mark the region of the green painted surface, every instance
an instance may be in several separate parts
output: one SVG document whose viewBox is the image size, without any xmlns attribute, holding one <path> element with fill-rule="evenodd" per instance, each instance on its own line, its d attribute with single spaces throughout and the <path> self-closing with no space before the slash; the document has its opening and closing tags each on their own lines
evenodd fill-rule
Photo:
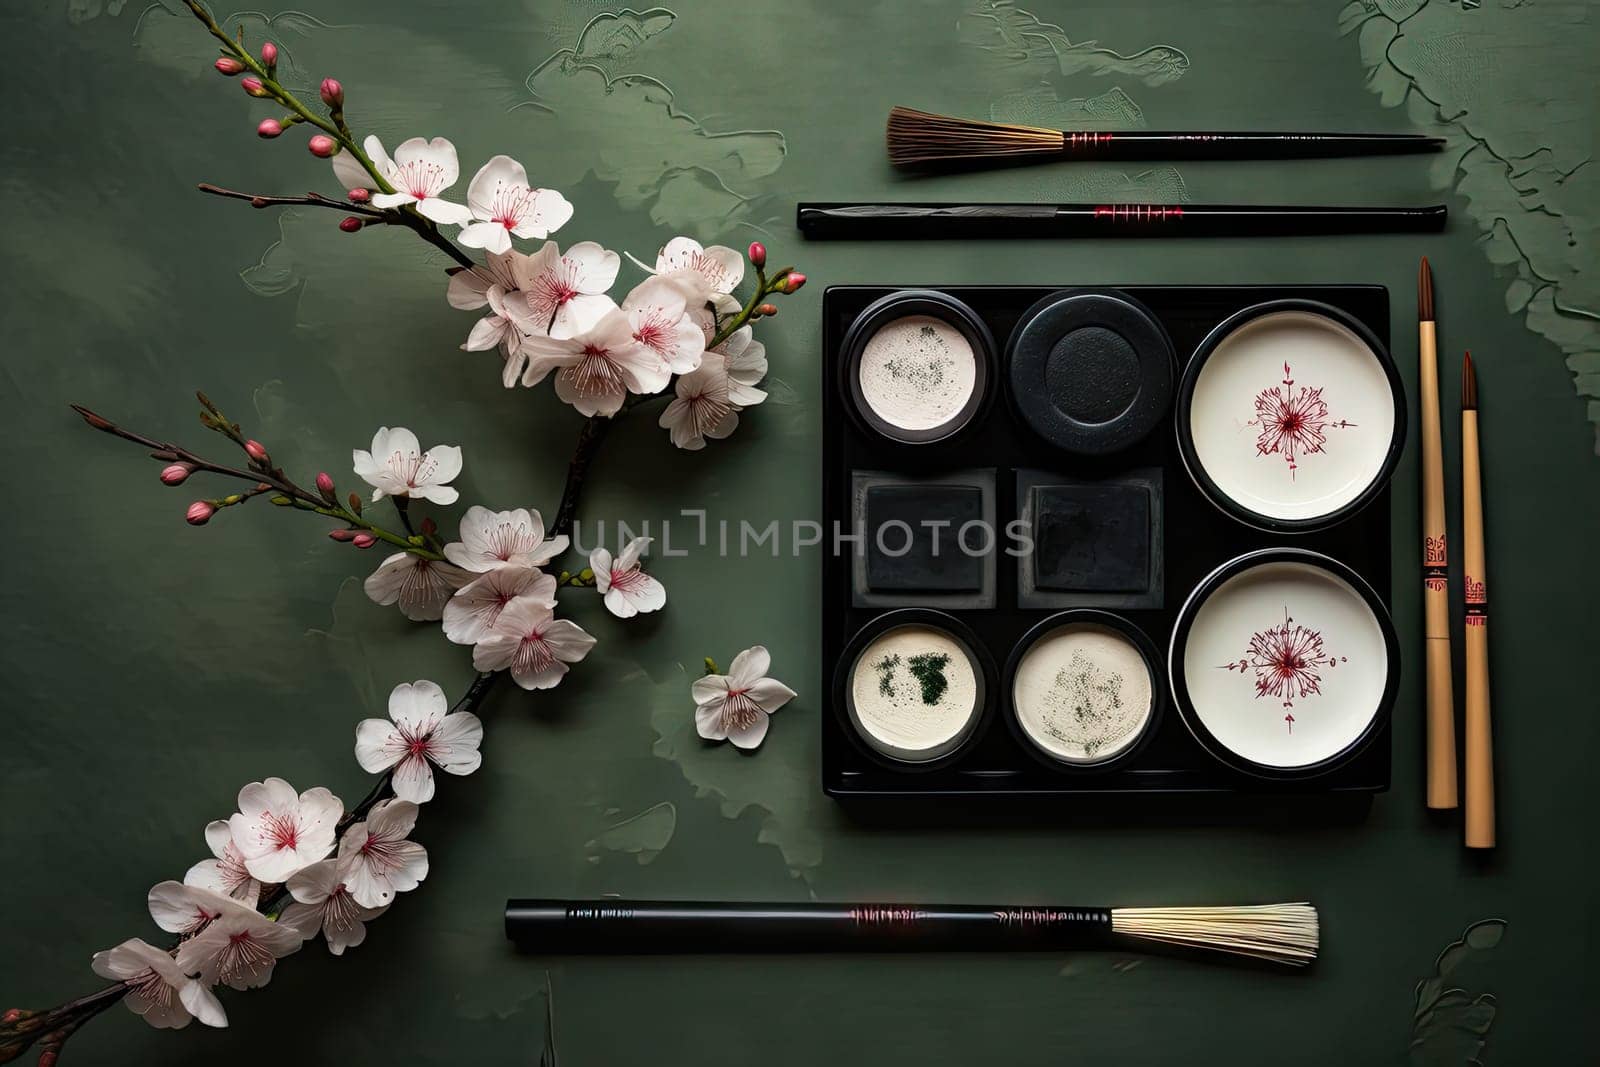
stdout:
<svg viewBox="0 0 1600 1067">
<path fill-rule="evenodd" d="M 603 644 L 554 694 L 498 693 L 489 706 L 483 771 L 445 784 L 420 823 L 433 871 L 343 960 L 310 945 L 261 992 L 226 997 L 232 1030 L 156 1034 L 118 1008 L 72 1041 L 67 1062 L 258 1063 L 535 1062 L 544 1039 L 543 967 L 508 951 L 498 917 L 507 895 L 729 896 L 1156 903 L 1312 899 L 1323 908 L 1324 962 L 1301 978 L 1119 955 L 569 961 L 550 965 L 563 1063 L 1079 1062 L 1464 1063 L 1487 991 L 1501 1007 L 1480 1056 L 1487 1063 L 1571 1063 L 1592 1045 L 1592 755 L 1599 740 L 1588 641 L 1600 499 L 1590 400 L 1598 389 L 1593 5 L 1543 2 L 1192 3 L 901 3 L 703 3 L 596 23 L 594 1 L 389 4 L 314 0 L 270 29 L 305 76 L 339 75 L 361 131 L 451 136 L 468 163 L 506 150 L 568 195 L 578 214 L 561 235 L 645 254 L 679 231 L 737 246 L 756 236 L 815 279 L 767 329 L 774 393 L 726 445 L 681 454 L 643 417 L 618 427 L 598 462 L 584 517 L 658 521 L 685 506 L 760 525 L 817 515 L 822 283 L 1377 282 L 1391 287 L 1396 359 L 1415 383 L 1412 285 L 1419 253 L 1436 265 L 1448 399 L 1461 347 L 1472 347 L 1484 393 L 1503 847 L 1487 864 L 1467 861 L 1454 828 L 1427 820 L 1421 801 L 1414 437 L 1395 485 L 1396 616 L 1407 654 L 1391 791 L 1360 826 L 1056 820 L 893 830 L 851 821 L 817 789 L 817 559 L 658 560 L 673 601 L 661 617 L 624 629 L 590 599 L 570 610 Z M 144 891 L 202 857 L 204 822 L 228 814 L 239 784 L 270 774 L 359 796 L 351 733 L 395 683 L 424 675 L 459 690 L 471 675 L 465 652 L 365 599 L 357 581 L 377 559 L 333 547 L 304 516 L 253 508 L 192 530 L 146 460 L 81 427 L 64 405 L 84 401 L 141 428 L 199 439 L 187 395 L 202 385 L 295 471 L 334 470 L 384 422 L 465 447 L 464 501 L 553 508 L 578 418 L 544 390 L 504 392 L 492 364 L 455 350 L 471 319 L 445 306 L 439 259 L 403 233 L 339 234 L 321 214 L 260 212 L 199 197 L 196 180 L 284 193 L 327 184 L 296 138 L 260 143 L 247 99 L 206 70 L 211 51 L 197 25 L 115 0 L 45 0 L 0 14 L 0 57 L 10 108 L 3 148 L 6 354 L 0 408 L 9 431 L 6 738 L 1 750 L 0 1003 L 39 1006 L 94 988 L 88 955 L 130 936 L 151 936 Z M 788 223 L 796 199 L 1102 197 L 1451 203 L 1453 224 L 1443 236 L 1182 243 L 800 246 Z M 1006 118 L 1160 127 L 1442 129 L 1460 145 L 1450 158 L 1024 170 L 902 184 L 883 163 L 881 120 L 892 103 Z M 775 674 L 800 690 L 755 758 L 696 741 L 686 684 L 701 662 L 758 642 L 773 649 Z M 1508 920 L 1503 939 L 1448 974 L 1469 993 L 1408 1049 L 1439 951 L 1489 915 Z"/>
</svg>

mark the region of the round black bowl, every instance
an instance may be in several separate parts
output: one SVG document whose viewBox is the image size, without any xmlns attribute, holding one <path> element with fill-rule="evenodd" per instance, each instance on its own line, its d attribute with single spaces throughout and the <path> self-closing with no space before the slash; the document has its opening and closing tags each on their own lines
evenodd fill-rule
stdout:
<svg viewBox="0 0 1600 1067">
<path fill-rule="evenodd" d="M 1043 298 L 1027 310 L 1010 336 L 1006 352 L 1011 402 L 1019 418 L 1042 440 L 1065 452 L 1094 456 L 1119 452 L 1143 440 L 1162 421 L 1172 397 L 1175 359 L 1172 343 L 1160 321 L 1143 304 L 1116 290 L 1065 290 Z"/>
</svg>

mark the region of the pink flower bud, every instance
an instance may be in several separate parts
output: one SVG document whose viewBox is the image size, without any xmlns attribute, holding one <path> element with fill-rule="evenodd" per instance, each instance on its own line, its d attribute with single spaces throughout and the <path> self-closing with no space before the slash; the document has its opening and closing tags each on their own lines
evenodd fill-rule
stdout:
<svg viewBox="0 0 1600 1067">
<path fill-rule="evenodd" d="M 321 100 L 330 108 L 337 108 L 342 106 L 344 102 L 344 91 L 340 82 L 332 77 L 323 79 L 320 88 Z"/>
<path fill-rule="evenodd" d="M 423 517 L 420 528 L 424 536 L 430 537 L 437 533 L 438 528 L 436 522 L 430 517 Z"/>
<path fill-rule="evenodd" d="M 261 443 L 252 439 L 245 442 L 244 449 L 251 460 L 260 464 L 264 464 L 270 461 L 269 453 Z"/>
<path fill-rule="evenodd" d="M 349 542 L 355 537 L 356 532 L 347 528 L 329 530 L 328 536 L 337 542 Z"/>
<path fill-rule="evenodd" d="M 202 500 L 193 502 L 188 508 L 186 514 L 186 520 L 189 524 L 197 526 L 206 524 L 214 514 L 216 509 L 212 504 Z"/>
<path fill-rule="evenodd" d="M 354 546 L 361 549 L 369 548 L 376 543 L 376 538 L 371 534 L 364 531 L 355 534 L 351 539 Z"/>
<path fill-rule="evenodd" d="M 160 481 L 169 486 L 176 486 L 182 484 L 187 479 L 194 469 L 192 465 L 180 462 L 171 464 L 163 468 L 160 474 Z"/>
<path fill-rule="evenodd" d="M 337 145 L 333 138 L 325 134 L 318 134 L 311 137 L 308 142 L 308 149 L 312 154 L 321 158 L 329 158 L 336 152 Z"/>
<path fill-rule="evenodd" d="M 217 59 L 214 63 L 215 69 L 224 76 L 236 76 L 246 69 L 244 64 L 235 58 L 224 56 Z"/>
<path fill-rule="evenodd" d="M 319 472 L 315 480 L 315 484 L 320 494 L 331 502 L 336 499 L 335 484 L 331 476 L 326 472 Z"/>
<path fill-rule="evenodd" d="M 763 303 L 756 308 L 757 313 L 762 316 L 773 316 L 778 313 L 778 309 L 776 305 L 769 303 Z"/>
<path fill-rule="evenodd" d="M 240 86 L 249 95 L 253 97 L 265 97 L 269 95 L 259 78 L 252 76 L 241 79 Z"/>
<path fill-rule="evenodd" d="M 271 139 L 280 136 L 283 132 L 283 125 L 277 120 L 269 118 L 261 121 L 257 127 L 257 135 L 264 139 Z"/>
<path fill-rule="evenodd" d="M 802 287 L 806 281 L 806 274 L 795 272 L 790 272 L 785 279 L 785 293 L 792 294 Z"/>
<path fill-rule="evenodd" d="M 363 204 L 369 202 L 371 198 L 371 192 L 364 188 L 355 188 L 349 190 L 347 195 L 350 202 L 354 203 Z"/>
<path fill-rule="evenodd" d="M 758 268 L 764 267 L 767 257 L 767 253 L 763 244 L 759 242 L 753 242 L 749 245 L 748 252 L 748 258 L 752 265 Z"/>
<path fill-rule="evenodd" d="M 276 64 L 278 57 L 278 48 L 274 43 L 267 41 L 262 44 L 260 51 L 260 58 L 263 64 L 270 67 Z"/>
<path fill-rule="evenodd" d="M 363 226 L 363 222 L 360 218 L 353 216 L 347 216 L 339 222 L 339 227 L 343 232 L 352 233 L 359 231 Z"/>
</svg>

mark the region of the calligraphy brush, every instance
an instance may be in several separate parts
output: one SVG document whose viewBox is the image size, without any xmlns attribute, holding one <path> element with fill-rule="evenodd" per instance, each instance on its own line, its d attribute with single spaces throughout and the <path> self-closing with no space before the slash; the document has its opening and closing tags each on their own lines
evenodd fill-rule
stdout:
<svg viewBox="0 0 1600 1067">
<path fill-rule="evenodd" d="M 1433 283 L 1429 261 L 1421 258 L 1418 281 L 1419 354 L 1419 403 L 1421 424 L 1423 565 L 1426 675 L 1426 806 L 1432 810 L 1457 808 L 1457 774 L 1447 578 L 1447 543 Z"/>
<path fill-rule="evenodd" d="M 901 168 L 1003 165 L 1063 158 L 1101 161 L 1173 159 L 1256 159 L 1358 156 L 1436 151 L 1445 145 L 1444 138 L 1413 134 L 1313 133 L 1301 132 L 1211 132 L 1075 131 L 949 117 L 898 106 L 890 110 L 885 137 L 891 164 Z"/>
<path fill-rule="evenodd" d="M 1474 365 L 1469 352 L 1464 358 L 1462 374 L 1462 496 L 1465 670 L 1464 762 L 1465 794 L 1465 845 L 1470 848 L 1493 848 L 1496 842 L 1487 637 L 1488 608 L 1486 588 L 1483 506 L 1478 425 L 1478 389 Z"/>
<path fill-rule="evenodd" d="M 1319 935 L 1317 909 L 1307 903 L 1230 907 L 1132 908 L 802 903 L 786 904 L 629 901 L 510 900 L 505 909 L 506 936 L 528 951 L 568 954 L 589 953 L 843 951 L 1055 950 L 1090 947 L 1133 947 L 1150 943 L 1248 958 L 1295 967 L 1311 965 L 1318 953 Z"/>
<path fill-rule="evenodd" d="M 797 207 L 797 228 L 809 240 L 1161 237 L 1288 236 L 1364 232 L 1409 232 L 1442 230 L 1448 211 L 1444 204 L 1420 207 L 1263 205 L 962 203 L 800 203 Z"/>
</svg>

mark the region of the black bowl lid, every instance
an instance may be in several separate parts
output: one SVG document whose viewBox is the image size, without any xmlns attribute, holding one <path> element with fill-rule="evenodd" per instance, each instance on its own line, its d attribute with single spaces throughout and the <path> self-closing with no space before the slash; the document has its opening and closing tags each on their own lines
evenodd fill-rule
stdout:
<svg viewBox="0 0 1600 1067">
<path fill-rule="evenodd" d="M 1114 291 L 1082 290 L 1054 294 L 1030 307 L 1011 336 L 1007 352 L 1012 400 L 1022 420 L 1044 440 L 1066 451 L 1097 456 L 1120 451 L 1141 441 L 1162 421 L 1172 397 L 1175 371 L 1174 349 L 1163 327 L 1150 311 L 1132 298 Z"/>
</svg>

